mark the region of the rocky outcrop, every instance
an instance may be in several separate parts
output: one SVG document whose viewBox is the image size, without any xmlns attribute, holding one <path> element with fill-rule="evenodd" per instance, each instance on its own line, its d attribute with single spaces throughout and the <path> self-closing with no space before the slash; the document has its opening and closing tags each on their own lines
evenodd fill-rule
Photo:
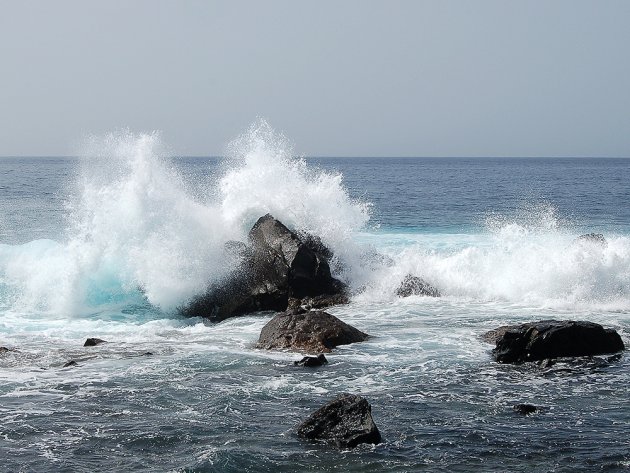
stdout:
<svg viewBox="0 0 630 473">
<path fill-rule="evenodd" d="M 310 440 L 332 443 L 341 448 L 353 448 L 362 443 L 377 444 L 381 442 L 381 435 L 371 415 L 371 407 L 367 400 L 358 395 L 342 394 L 315 412 L 298 427 L 297 433 L 299 437 Z"/>
<path fill-rule="evenodd" d="M 319 354 L 317 357 L 309 356 L 303 357 L 301 360 L 293 362 L 295 366 L 314 367 L 318 367 L 328 363 L 328 361 L 323 354 Z"/>
<path fill-rule="evenodd" d="M 410 274 L 407 274 L 397 289 L 396 294 L 400 297 L 408 297 L 413 295 L 418 296 L 416 295 L 435 297 L 440 297 L 440 291 L 421 278 Z"/>
<path fill-rule="evenodd" d="M 259 219 L 248 234 L 249 244 L 230 242 L 226 251 L 237 256 L 241 262 L 235 270 L 223 281 L 210 287 L 205 294 L 196 298 L 186 307 L 181 310 L 185 315 L 203 317 L 218 321 L 234 316 L 263 310 L 283 311 L 287 309 L 290 297 L 299 300 L 315 298 L 321 305 L 341 302 L 341 298 L 329 299 L 334 296 L 341 296 L 345 291 L 345 284 L 331 276 L 328 260 L 331 254 L 318 238 L 309 235 L 308 240 L 303 240 L 271 215 L 267 214 Z"/>
<path fill-rule="evenodd" d="M 84 346 L 85 347 L 87 347 L 96 346 L 103 343 L 106 343 L 106 341 L 98 338 L 89 338 L 85 341 Z"/>
<path fill-rule="evenodd" d="M 620 352 L 624 349 L 623 341 L 617 332 L 612 329 L 607 329 L 596 323 L 581 321 L 568 321 L 546 320 L 542 321 L 510 326 L 504 326 L 486 333 L 483 337 L 486 341 L 495 342 L 496 346 L 492 352 L 496 361 L 503 363 L 516 363 L 566 357 L 590 356 Z"/>
<path fill-rule="evenodd" d="M 277 314 L 262 328 L 257 347 L 265 349 L 285 349 L 310 353 L 330 352 L 335 346 L 365 341 L 369 336 L 328 313 L 320 311 L 294 313 L 290 312 Z"/>
</svg>

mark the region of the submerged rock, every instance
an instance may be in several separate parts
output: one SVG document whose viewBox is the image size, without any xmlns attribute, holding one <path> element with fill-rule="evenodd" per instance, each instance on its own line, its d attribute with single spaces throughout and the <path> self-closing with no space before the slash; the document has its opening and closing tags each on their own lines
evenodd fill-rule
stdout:
<svg viewBox="0 0 630 473">
<path fill-rule="evenodd" d="M 297 432 L 298 436 L 305 439 L 333 443 L 342 448 L 353 448 L 363 443 L 377 444 L 381 442 L 381 435 L 371 415 L 371 407 L 367 400 L 358 395 L 342 394 L 315 412 L 299 426 Z"/>
<path fill-rule="evenodd" d="M 596 323 L 581 321 L 568 321 L 547 320 L 518 325 L 501 327 L 485 334 L 483 338 L 488 341 L 495 341 L 496 346 L 492 351 L 496 361 L 503 363 L 517 363 L 565 357 L 589 356 L 614 353 L 624 350 L 624 344 L 618 333 L 612 329 L 607 329 Z"/>
<path fill-rule="evenodd" d="M 311 312 L 287 313 L 281 313 L 272 318 L 262 329 L 257 346 L 264 349 L 286 349 L 311 353 L 330 352 L 332 348 L 341 345 L 364 341 L 370 336 L 325 312 L 319 311 L 309 311 Z"/>
<path fill-rule="evenodd" d="M 319 298 L 322 304 L 331 296 L 342 295 L 345 291 L 345 285 L 340 281 L 332 277 L 327 256 L 331 252 L 324 247 L 320 240 L 312 236 L 306 243 L 297 235 L 268 213 L 259 219 L 249 232 L 249 245 L 237 242 L 229 242 L 228 248 L 231 254 L 237 254 L 241 259 L 239 266 L 223 281 L 210 287 L 206 293 L 196 298 L 186 307 L 181 310 L 185 315 L 203 317 L 218 321 L 231 317 L 264 310 L 283 311 L 287 309 L 290 299 Z M 334 302 L 328 299 L 328 305 Z"/>
<path fill-rule="evenodd" d="M 400 297 L 408 297 L 413 295 L 417 295 L 435 297 L 440 297 L 440 291 L 421 278 L 408 274 L 405 277 L 397 289 L 396 294 Z"/>
<path fill-rule="evenodd" d="M 98 338 L 88 338 L 85 342 L 83 346 L 85 347 L 89 347 L 98 345 L 103 343 L 107 343 L 106 341 Z"/>
<path fill-rule="evenodd" d="M 308 356 L 304 357 L 299 361 L 294 361 L 294 365 L 298 366 L 311 367 L 315 367 L 322 366 L 328 363 L 328 361 L 324 355 L 325 354 L 320 354 L 316 357 Z"/>
<path fill-rule="evenodd" d="M 12 350 L 6 347 L 2 346 L 0 346 L 0 354 L 8 353 L 8 352 L 12 351 Z"/>
<path fill-rule="evenodd" d="M 72 360 L 71 360 L 67 362 L 63 365 L 63 368 L 72 367 L 72 366 L 76 366 L 79 364 L 76 361 Z"/>
<path fill-rule="evenodd" d="M 537 411 L 537 407 L 531 404 L 517 404 L 513 406 L 513 410 L 518 413 L 522 415 L 528 415 L 533 413 Z"/>
<path fill-rule="evenodd" d="M 607 242 L 603 234 L 597 233 L 587 233 L 589 234 L 584 234 L 577 237 L 576 242 L 589 242 L 597 244 L 603 246 L 607 246 Z"/>
</svg>

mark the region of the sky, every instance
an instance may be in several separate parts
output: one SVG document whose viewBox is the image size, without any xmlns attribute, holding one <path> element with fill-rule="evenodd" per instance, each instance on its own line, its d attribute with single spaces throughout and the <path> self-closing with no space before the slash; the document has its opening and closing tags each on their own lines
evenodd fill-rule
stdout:
<svg viewBox="0 0 630 473">
<path fill-rule="evenodd" d="M 159 130 L 174 155 L 222 156 L 228 143 L 261 116 L 294 143 L 296 153 L 308 156 L 630 156 L 630 1 L 402 0 L 319 1 L 65 0 L 0 0 L 0 156 L 72 155 L 85 136 L 127 128 L 139 132 Z"/>
</svg>

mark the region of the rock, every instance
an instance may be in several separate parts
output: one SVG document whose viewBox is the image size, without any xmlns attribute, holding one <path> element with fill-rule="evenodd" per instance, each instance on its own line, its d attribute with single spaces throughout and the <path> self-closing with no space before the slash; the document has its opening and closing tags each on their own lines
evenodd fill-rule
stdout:
<svg viewBox="0 0 630 473">
<path fill-rule="evenodd" d="M 141 355 L 144 356 L 151 356 L 155 355 L 151 352 L 147 351 L 148 352 L 145 352 Z"/>
<path fill-rule="evenodd" d="M 555 363 L 555 361 L 549 358 L 541 360 L 538 364 L 538 366 L 543 369 L 551 368 Z"/>
<path fill-rule="evenodd" d="M 297 366 L 312 367 L 316 367 L 321 366 L 328 363 L 328 361 L 324 355 L 325 354 L 320 354 L 316 357 L 308 356 L 302 358 L 302 360 L 293 362 Z"/>
<path fill-rule="evenodd" d="M 85 341 L 84 346 L 85 347 L 89 347 L 98 345 L 103 343 L 107 343 L 106 341 L 98 338 L 89 338 Z"/>
<path fill-rule="evenodd" d="M 72 367 L 72 366 L 76 366 L 79 364 L 76 361 L 72 360 L 67 362 L 63 365 L 63 368 Z"/>
<path fill-rule="evenodd" d="M 339 448 L 353 448 L 362 443 L 377 444 L 381 442 L 381 435 L 372 418 L 370 404 L 362 396 L 347 394 L 342 394 L 315 412 L 298 427 L 297 433 L 299 437 L 310 440 L 322 441 L 336 444 Z"/>
<path fill-rule="evenodd" d="M 570 357 L 589 356 L 614 353 L 624 350 L 624 344 L 618 333 L 612 329 L 605 329 L 599 324 L 582 321 L 568 321 L 547 320 L 511 326 L 501 327 L 485 334 L 484 338 L 488 340 L 495 339 L 496 345 L 492 352 L 497 362 L 504 363 L 519 363 L 529 361 L 535 361 L 563 357 Z"/>
<path fill-rule="evenodd" d="M 588 242 L 597 244 L 603 246 L 607 246 L 607 242 L 603 234 L 595 233 L 589 233 L 587 234 L 581 235 L 574 241 L 579 242 Z"/>
<path fill-rule="evenodd" d="M 287 310 L 292 310 L 301 309 L 304 311 L 316 309 L 321 309 L 337 305 L 344 305 L 349 303 L 349 297 L 344 293 L 332 294 L 334 295 L 325 294 L 313 297 L 306 297 L 301 299 L 295 298 L 289 298 L 288 303 Z"/>
<path fill-rule="evenodd" d="M 259 219 L 249 233 L 249 247 L 243 243 L 231 241 L 226 244 L 226 251 L 231 255 L 238 255 L 241 262 L 228 277 L 210 287 L 204 294 L 193 299 L 189 305 L 180 310 L 184 315 L 203 317 L 218 321 L 231 317 L 259 311 L 283 311 L 287 309 L 290 298 L 301 299 L 340 295 L 345 292 L 345 285 L 340 281 L 332 277 L 326 256 L 330 253 L 315 237 L 310 237 L 307 243 L 272 216 L 268 214 Z M 321 304 L 327 298 L 322 297 Z"/>
<path fill-rule="evenodd" d="M 262 329 L 257 346 L 264 349 L 286 349 L 311 353 L 330 352 L 335 346 L 365 341 L 369 336 L 326 312 L 318 311 L 296 313 L 281 313 L 272 318 Z"/>
<path fill-rule="evenodd" d="M 537 407 L 533 405 L 529 404 L 517 404 L 513 406 L 514 411 L 520 414 L 524 415 L 528 415 L 533 413 L 537 411 Z"/>
<path fill-rule="evenodd" d="M 434 287 L 421 278 L 408 274 L 405 277 L 397 289 L 396 294 L 400 297 L 408 297 L 414 295 L 418 295 L 434 297 L 440 297 L 440 292 Z"/>
<path fill-rule="evenodd" d="M 0 354 L 8 353 L 8 352 L 12 351 L 12 350 L 6 347 L 2 346 L 0 346 Z"/>
</svg>

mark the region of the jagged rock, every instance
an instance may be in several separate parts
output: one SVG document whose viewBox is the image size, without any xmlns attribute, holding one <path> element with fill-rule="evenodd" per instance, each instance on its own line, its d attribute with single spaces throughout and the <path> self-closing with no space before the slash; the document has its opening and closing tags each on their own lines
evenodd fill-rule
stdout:
<svg viewBox="0 0 630 473">
<path fill-rule="evenodd" d="M 358 395 L 342 394 L 309 416 L 298 428 L 297 433 L 299 437 L 310 440 L 322 441 L 336 444 L 339 448 L 353 448 L 363 443 L 377 444 L 381 442 L 381 435 L 371 415 L 371 407 L 367 400 Z"/>
<path fill-rule="evenodd" d="M 607 242 L 603 234 L 597 233 L 589 233 L 587 234 L 581 235 L 577 237 L 576 242 L 589 242 L 597 244 L 603 246 L 607 246 Z"/>
<path fill-rule="evenodd" d="M 536 406 L 529 404 L 517 404 L 513 406 L 513 410 L 518 413 L 524 415 L 528 415 L 533 413 L 537 411 L 538 410 Z"/>
<path fill-rule="evenodd" d="M 623 341 L 617 332 L 612 329 L 607 329 L 596 323 L 581 321 L 568 321 L 546 320 L 518 325 L 501 327 L 485 334 L 484 339 L 496 341 L 496 347 L 492 350 L 496 361 L 503 363 L 516 363 L 566 357 L 590 356 L 620 352 L 624 349 Z"/>
<path fill-rule="evenodd" d="M 85 341 L 84 346 L 85 347 L 89 347 L 98 345 L 104 343 L 106 343 L 106 341 L 98 338 L 89 338 Z"/>
<path fill-rule="evenodd" d="M 12 350 L 6 347 L 2 346 L 0 346 L 0 354 L 2 354 L 12 351 Z"/>
<path fill-rule="evenodd" d="M 76 366 L 79 364 L 76 361 L 72 360 L 71 360 L 67 362 L 63 365 L 63 368 L 72 367 L 72 366 Z"/>
<path fill-rule="evenodd" d="M 440 297 L 440 292 L 434 287 L 421 278 L 408 274 L 405 277 L 397 289 L 396 294 L 400 297 L 408 297 L 414 295 L 418 295 L 434 297 Z"/>
<path fill-rule="evenodd" d="M 311 353 L 330 352 L 335 346 L 365 341 L 369 336 L 328 313 L 320 311 L 312 311 L 296 313 L 281 313 L 272 318 L 262 329 L 257 346 L 264 349 L 286 349 Z"/>
<path fill-rule="evenodd" d="M 294 361 L 294 365 L 298 366 L 311 367 L 315 367 L 322 366 L 328 363 L 328 361 L 324 355 L 325 354 L 320 354 L 316 357 L 308 356 L 304 357 L 299 361 Z"/>
<path fill-rule="evenodd" d="M 271 215 L 267 214 L 259 219 L 248 234 L 249 246 L 239 242 L 228 242 L 227 246 L 230 253 L 239 255 L 241 259 L 239 266 L 224 280 L 210 287 L 205 294 L 196 298 L 186 307 L 181 310 L 185 315 L 203 317 L 218 321 L 234 316 L 263 310 L 283 311 L 287 309 L 289 298 L 303 299 L 339 295 L 345 293 L 345 285 L 340 281 L 332 277 L 326 256 L 330 250 L 324 251 L 321 242 L 317 243 L 312 236 L 308 244 Z"/>
</svg>

